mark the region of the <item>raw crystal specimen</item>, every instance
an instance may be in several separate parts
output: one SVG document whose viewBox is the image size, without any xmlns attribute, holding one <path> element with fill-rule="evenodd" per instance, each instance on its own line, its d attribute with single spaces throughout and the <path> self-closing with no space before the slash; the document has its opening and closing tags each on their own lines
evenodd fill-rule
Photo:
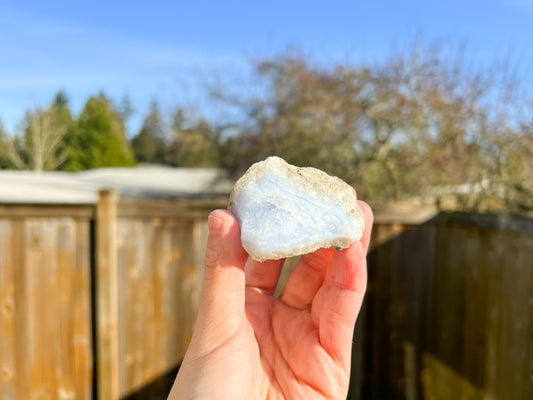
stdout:
<svg viewBox="0 0 533 400">
<path fill-rule="evenodd" d="M 330 176 L 324 172 L 314 168 L 300 168 L 289 164 L 279 157 L 270 157 L 263 161 L 252 165 L 243 177 L 236 182 L 230 197 L 229 209 L 236 217 L 241 229 L 241 243 L 252 258 L 259 261 L 284 258 L 312 252 L 319 248 L 344 248 L 356 242 L 361 238 L 364 227 L 364 218 L 350 186 L 339 178 Z"/>
</svg>

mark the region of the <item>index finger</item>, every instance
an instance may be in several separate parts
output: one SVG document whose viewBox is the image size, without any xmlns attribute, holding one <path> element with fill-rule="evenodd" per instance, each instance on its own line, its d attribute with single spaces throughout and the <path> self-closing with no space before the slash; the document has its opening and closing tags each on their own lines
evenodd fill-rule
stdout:
<svg viewBox="0 0 533 400">
<path fill-rule="evenodd" d="M 311 310 L 313 320 L 318 323 L 320 341 L 327 352 L 345 366 L 349 365 L 351 354 L 351 346 L 355 322 L 362 304 L 367 282 L 366 255 L 369 244 L 373 220 L 372 210 L 365 202 L 358 202 L 365 217 L 365 229 L 361 240 L 344 250 L 336 252 L 333 256 L 323 285 Z"/>
</svg>

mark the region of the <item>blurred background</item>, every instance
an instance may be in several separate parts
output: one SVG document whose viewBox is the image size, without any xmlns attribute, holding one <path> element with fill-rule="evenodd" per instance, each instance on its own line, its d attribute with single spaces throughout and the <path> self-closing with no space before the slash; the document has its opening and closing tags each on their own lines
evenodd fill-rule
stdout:
<svg viewBox="0 0 533 400">
<path fill-rule="evenodd" d="M 0 6 L 0 399 L 51 398 L 71 399 L 166 398 L 193 329 L 201 281 L 207 215 L 212 208 L 225 207 L 234 181 L 253 163 L 275 154 L 296 165 L 317 167 L 350 183 L 373 208 L 376 222 L 369 257 L 369 289 L 355 334 L 349 399 L 533 399 L 533 23 L 533 0 L 324 2 L 164 1 L 69 2 L 1 1 Z M 294 261 L 288 261 L 283 281 Z"/>
</svg>

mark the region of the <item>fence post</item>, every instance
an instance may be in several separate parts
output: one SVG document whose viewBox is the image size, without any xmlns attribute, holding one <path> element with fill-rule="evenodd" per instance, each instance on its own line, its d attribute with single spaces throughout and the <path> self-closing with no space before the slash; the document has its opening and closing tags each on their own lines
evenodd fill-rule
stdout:
<svg viewBox="0 0 533 400">
<path fill-rule="evenodd" d="M 119 380 L 119 312 L 117 226 L 117 214 L 118 194 L 117 190 L 100 190 L 97 207 L 95 232 L 96 238 L 96 271 L 95 275 L 96 309 L 96 363 L 97 395 L 99 400 L 118 400 L 120 395 Z"/>
</svg>

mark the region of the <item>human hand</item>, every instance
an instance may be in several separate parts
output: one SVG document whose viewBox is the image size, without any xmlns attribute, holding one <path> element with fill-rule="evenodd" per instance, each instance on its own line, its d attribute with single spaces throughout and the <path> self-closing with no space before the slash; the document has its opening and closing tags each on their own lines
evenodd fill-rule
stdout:
<svg viewBox="0 0 533 400">
<path fill-rule="evenodd" d="M 258 262 L 248 257 L 240 242 L 240 229 L 234 216 L 226 210 L 214 210 L 209 217 L 209 235 L 207 248 L 205 273 L 198 317 L 192 339 L 169 397 L 170 400 L 187 399 L 346 399 L 349 384 L 352 340 L 355 322 L 361 306 L 366 288 L 366 253 L 368 249 L 373 218 L 370 206 L 359 200 L 359 205 L 365 216 L 365 230 L 360 241 L 344 250 L 324 249 L 303 256 L 291 274 L 279 298 L 273 297 L 284 260 Z"/>
</svg>

